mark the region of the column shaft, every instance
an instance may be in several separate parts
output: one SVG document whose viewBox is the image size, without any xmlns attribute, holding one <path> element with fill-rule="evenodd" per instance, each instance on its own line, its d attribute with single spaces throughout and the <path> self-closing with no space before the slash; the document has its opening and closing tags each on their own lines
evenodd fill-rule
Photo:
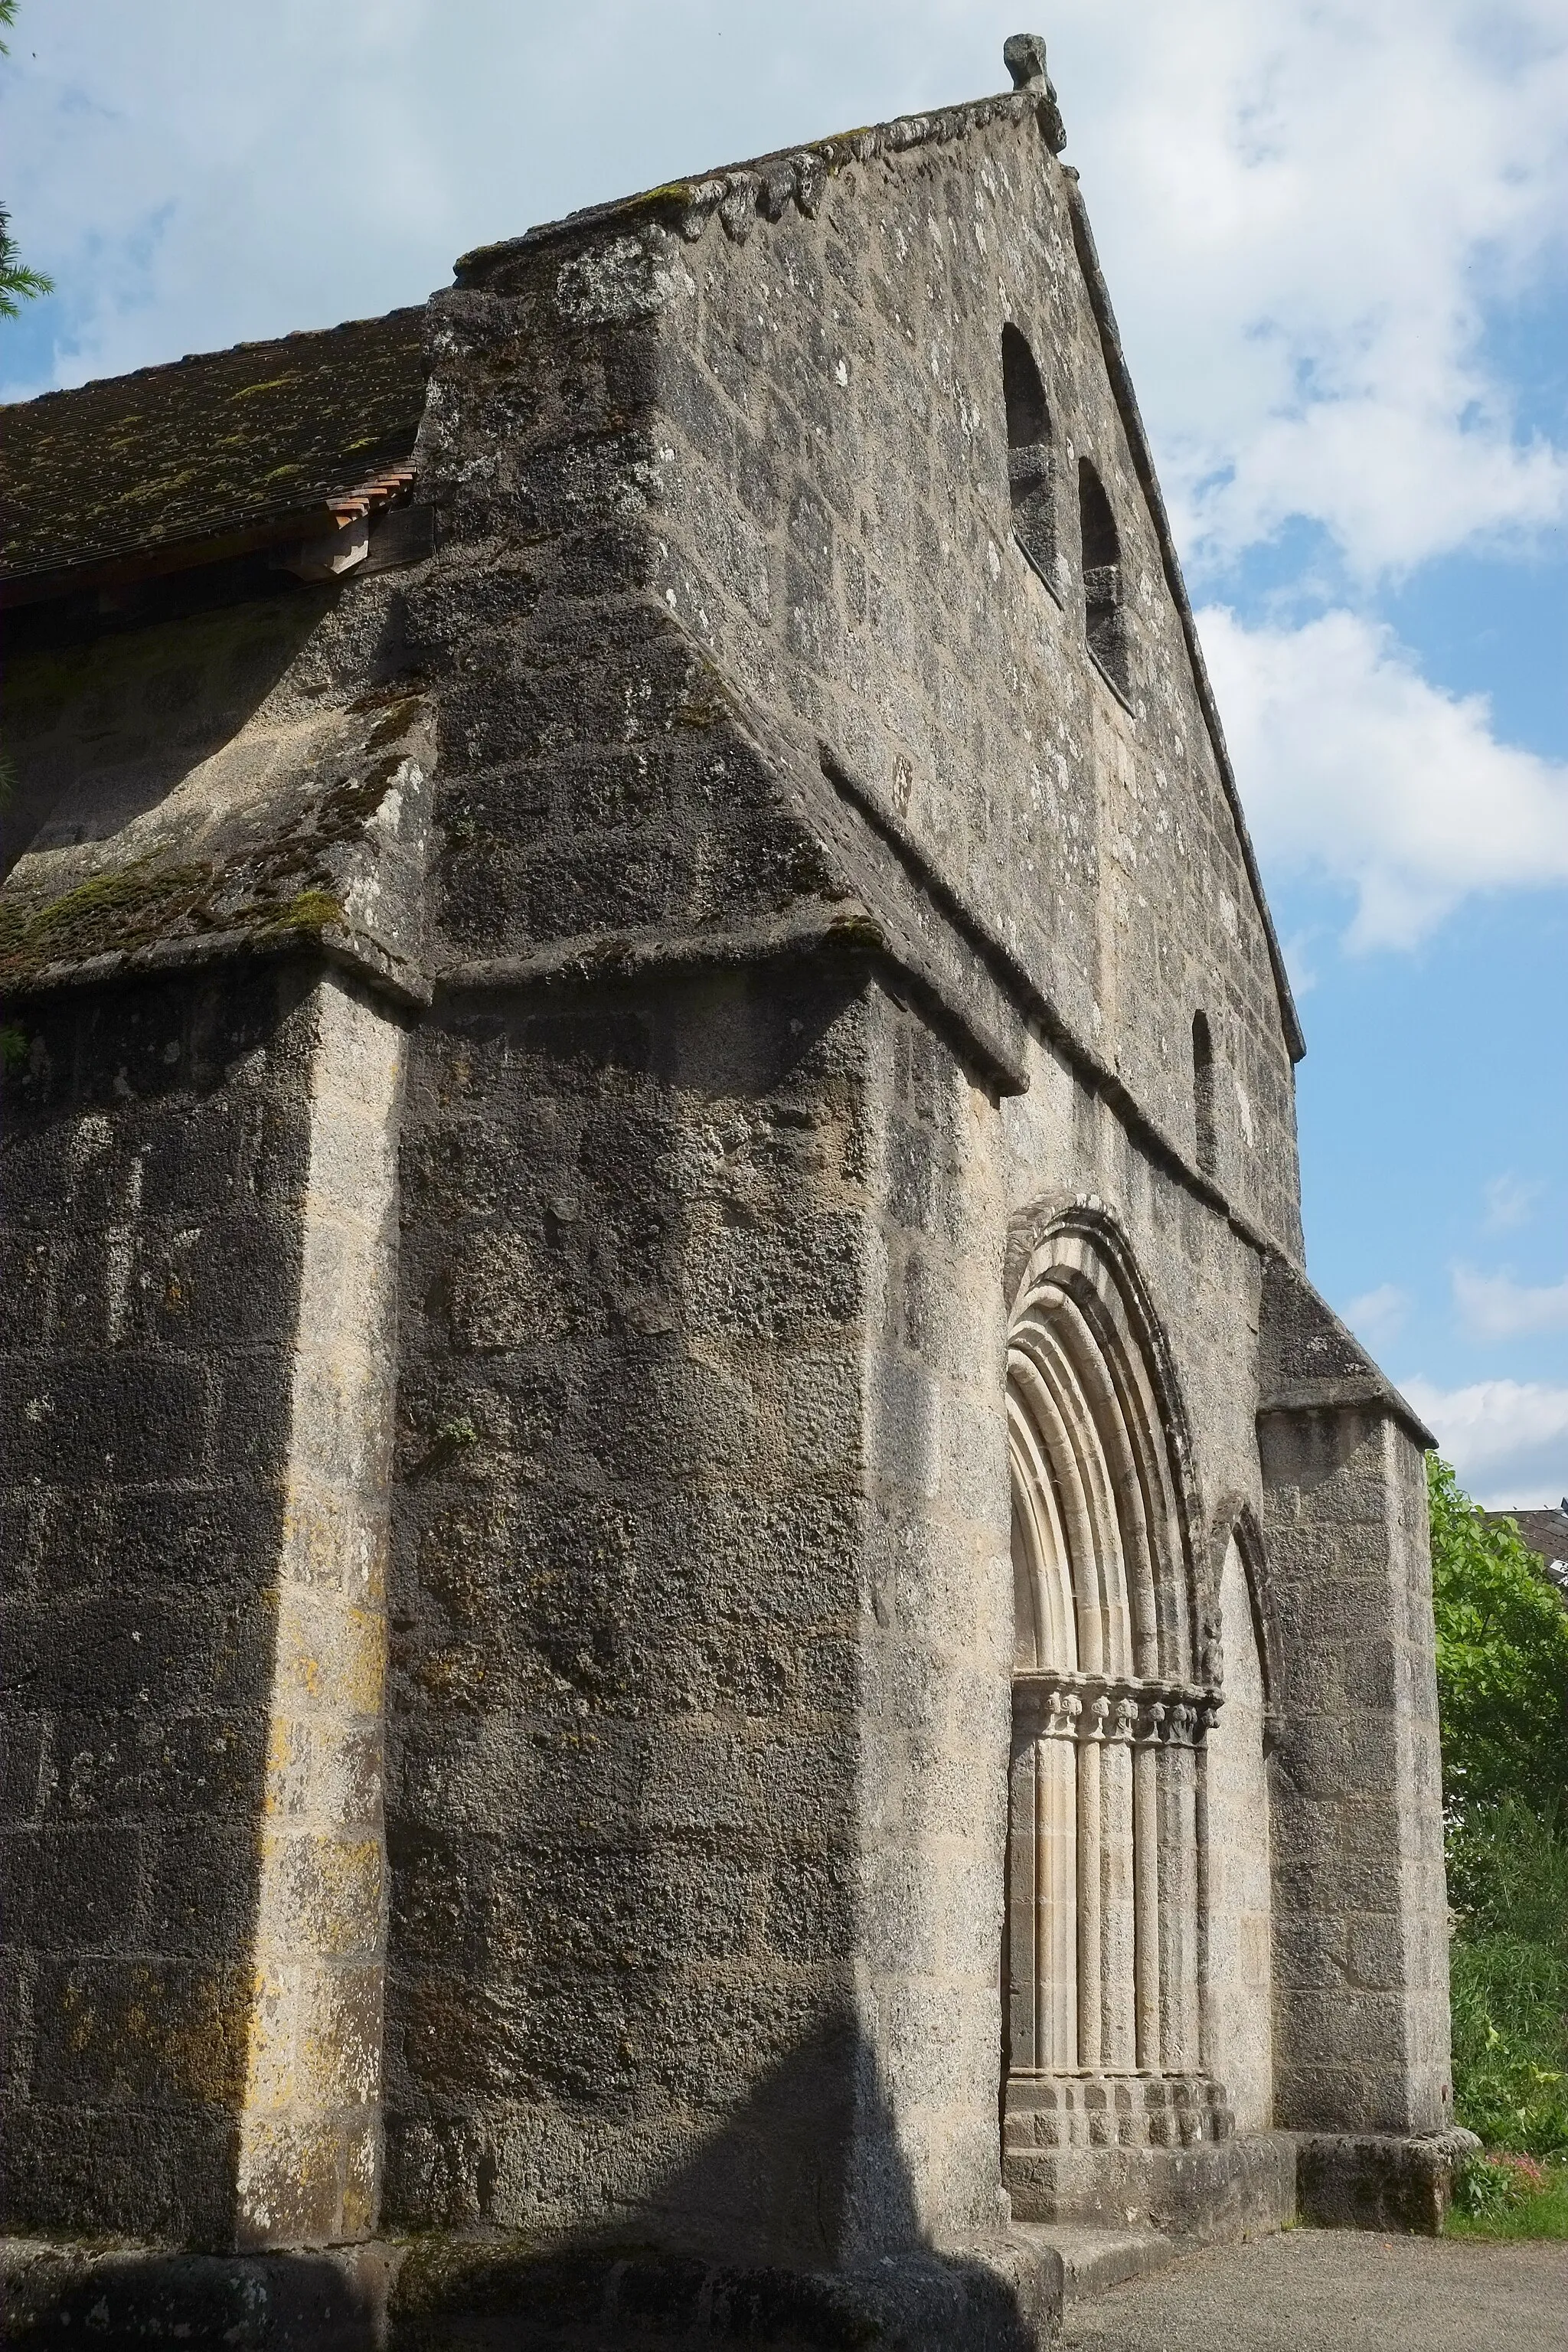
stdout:
<svg viewBox="0 0 1568 2352">
<path fill-rule="evenodd" d="M 1158 1753 L 1152 1736 L 1142 1738 L 1132 1754 L 1136 2005 L 1136 2063 L 1142 2072 L 1157 2072 L 1161 2054 L 1159 1880 L 1160 1857 Z"/>
<path fill-rule="evenodd" d="M 1071 2071 L 1078 2057 L 1077 1916 L 1078 1913 L 1077 1753 L 1069 1725 L 1040 1742 L 1037 1788 L 1043 1863 L 1040 1876 L 1047 1896 L 1037 1948 L 1042 1984 L 1038 2007 L 1043 2027 L 1041 2064 L 1054 2071 Z"/>
<path fill-rule="evenodd" d="M 1010 2072 L 1032 2070 L 1040 2064 L 1040 1997 L 1038 1942 L 1044 1890 L 1039 1880 L 1043 1855 L 1039 1828 L 1041 1741 L 1016 1729 L 1011 1776 L 1007 1869 L 1007 2049 Z"/>
<path fill-rule="evenodd" d="M 1132 1750 L 1130 1743 L 1134 1710 L 1129 1701 L 1116 1702 L 1101 1750 L 1100 1861 L 1101 1915 L 1100 1936 L 1101 2063 L 1109 2070 L 1130 2071 L 1136 2065 L 1134 1846 Z"/>
<path fill-rule="evenodd" d="M 1101 1761 L 1104 1744 L 1096 1726 L 1077 1748 L 1079 1855 L 1078 1862 L 1078 2061 L 1081 2069 L 1097 2072 L 1103 2063 L 1101 1962 Z"/>
</svg>

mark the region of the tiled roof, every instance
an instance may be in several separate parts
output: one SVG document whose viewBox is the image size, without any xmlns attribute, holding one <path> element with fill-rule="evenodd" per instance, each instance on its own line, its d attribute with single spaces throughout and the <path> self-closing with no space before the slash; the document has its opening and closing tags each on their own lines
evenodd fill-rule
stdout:
<svg viewBox="0 0 1568 2352">
<path fill-rule="evenodd" d="M 1568 1496 L 1559 1508 L 1531 1508 L 1486 1513 L 1489 1524 L 1511 1521 L 1527 1549 L 1537 1556 L 1546 1575 L 1568 1605 Z"/>
<path fill-rule="evenodd" d="M 211 541 L 230 551 L 265 543 L 295 523 L 361 499 L 374 507 L 406 487 L 406 468 L 425 404 L 422 306 L 332 328 L 200 355 L 0 409 L 0 458 L 5 541 L 0 583 L 14 598 L 113 571 L 126 557 L 159 556 L 159 569 Z"/>
<path fill-rule="evenodd" d="M 1514 1521 L 1524 1545 L 1546 1561 L 1568 1561 L 1568 1497 L 1561 1508 L 1527 1508 L 1486 1514 L 1493 1525 L 1504 1519 Z"/>
</svg>

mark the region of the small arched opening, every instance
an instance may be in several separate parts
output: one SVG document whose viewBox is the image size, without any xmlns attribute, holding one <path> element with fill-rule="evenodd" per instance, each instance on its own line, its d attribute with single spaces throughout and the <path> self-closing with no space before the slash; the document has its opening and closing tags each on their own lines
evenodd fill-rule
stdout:
<svg viewBox="0 0 1568 2352">
<path fill-rule="evenodd" d="M 1015 538 L 1033 567 L 1055 593 L 1058 554 L 1050 421 L 1043 383 L 1028 341 L 1016 327 L 1007 323 L 1002 331 L 1002 369 L 1007 438 L 1010 501 Z"/>
<path fill-rule="evenodd" d="M 1216 1165 L 1215 1098 L 1213 1041 L 1207 1016 L 1200 1008 L 1193 1016 L 1191 1037 L 1196 1162 L 1203 1172 L 1213 1175 Z"/>
<path fill-rule="evenodd" d="M 1092 464 L 1086 457 L 1079 461 L 1079 478 L 1081 559 L 1086 636 L 1096 661 L 1121 693 L 1126 694 L 1129 677 L 1129 647 L 1120 537 L 1110 502 Z"/>
</svg>

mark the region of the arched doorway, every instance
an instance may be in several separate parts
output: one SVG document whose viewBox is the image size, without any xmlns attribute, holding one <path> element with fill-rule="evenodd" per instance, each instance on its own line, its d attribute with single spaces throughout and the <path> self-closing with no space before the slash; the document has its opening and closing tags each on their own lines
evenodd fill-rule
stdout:
<svg viewBox="0 0 1568 2352">
<path fill-rule="evenodd" d="M 1223 2092 L 1206 2077 L 1203 2000 L 1206 1829 L 1204 1748 L 1220 1695 L 1197 1671 L 1195 1588 L 1179 1486 L 1179 1427 L 1154 1325 L 1123 1244 L 1099 1214 L 1080 1211 L 1059 1223 L 1031 1257 L 1010 1325 L 1007 1393 L 1016 1622 L 1006 1917 L 1004 2123 L 1006 2179 L 1021 2219 L 1063 2210 L 1059 2149 L 1194 2143 L 1229 2129 Z"/>
</svg>

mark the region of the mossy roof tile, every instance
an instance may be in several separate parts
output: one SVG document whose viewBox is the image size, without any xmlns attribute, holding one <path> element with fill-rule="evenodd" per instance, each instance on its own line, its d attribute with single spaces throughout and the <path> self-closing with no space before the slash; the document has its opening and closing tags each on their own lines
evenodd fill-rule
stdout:
<svg viewBox="0 0 1568 2352">
<path fill-rule="evenodd" d="M 261 525 L 349 492 L 384 467 L 408 459 L 425 401 L 424 309 L 414 306 L 372 319 L 194 357 L 0 408 L 0 483 L 4 531 L 0 580 L 17 580 Z"/>
</svg>

